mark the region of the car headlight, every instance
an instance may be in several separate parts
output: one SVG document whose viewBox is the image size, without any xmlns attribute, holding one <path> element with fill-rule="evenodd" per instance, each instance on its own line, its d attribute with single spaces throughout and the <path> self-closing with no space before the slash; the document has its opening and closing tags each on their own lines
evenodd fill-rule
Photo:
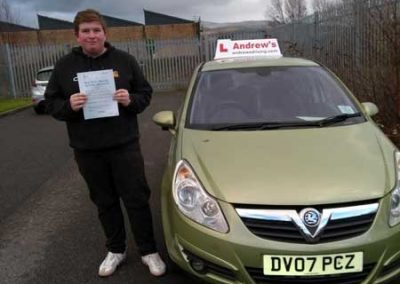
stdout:
<svg viewBox="0 0 400 284">
<path fill-rule="evenodd" d="M 390 206 L 390 210 L 389 225 L 392 227 L 398 225 L 400 222 L 400 152 L 396 151 L 395 153 L 396 169 L 396 174 L 397 178 L 396 187 L 393 191 L 391 195 Z"/>
<path fill-rule="evenodd" d="M 219 205 L 215 199 L 206 193 L 188 163 L 182 160 L 178 162 L 175 170 L 173 184 L 173 194 L 174 200 L 180 211 L 186 216 L 192 220 L 202 225 L 219 232 L 224 233 L 228 232 L 228 225 L 224 217 Z"/>
<path fill-rule="evenodd" d="M 39 87 L 36 87 L 32 88 L 32 95 L 34 96 L 38 96 L 36 97 L 40 96 L 44 96 L 44 90 L 42 89 L 37 88 Z"/>
</svg>

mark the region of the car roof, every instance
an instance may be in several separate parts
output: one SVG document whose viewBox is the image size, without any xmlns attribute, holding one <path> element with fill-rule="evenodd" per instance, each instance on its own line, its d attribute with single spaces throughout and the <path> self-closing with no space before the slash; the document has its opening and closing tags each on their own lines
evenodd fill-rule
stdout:
<svg viewBox="0 0 400 284">
<path fill-rule="evenodd" d="M 290 66 L 320 66 L 319 64 L 313 61 L 301 58 L 289 57 L 248 57 L 220 59 L 209 61 L 204 64 L 201 71 L 209 71 L 229 69 L 247 68 L 256 67 L 267 67 Z"/>
</svg>

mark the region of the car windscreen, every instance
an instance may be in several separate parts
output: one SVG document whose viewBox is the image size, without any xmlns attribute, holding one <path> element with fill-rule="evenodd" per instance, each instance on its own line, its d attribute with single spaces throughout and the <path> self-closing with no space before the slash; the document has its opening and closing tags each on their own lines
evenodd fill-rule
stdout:
<svg viewBox="0 0 400 284">
<path fill-rule="evenodd" d="M 52 70 L 48 70 L 44 71 L 39 71 L 37 74 L 37 80 L 40 81 L 48 81 L 52 73 Z"/>
<path fill-rule="evenodd" d="M 289 122 L 293 126 L 310 124 L 312 122 L 334 117 L 340 117 L 342 122 L 347 119 L 346 123 L 352 123 L 364 120 L 353 100 L 346 93 L 345 88 L 327 71 L 321 67 L 302 67 L 267 67 L 247 68 L 212 71 L 205 71 L 200 74 L 195 91 L 190 105 L 189 116 L 187 127 L 195 129 L 216 129 L 220 126 L 239 125 L 256 125 L 260 123 L 273 123 L 281 125 Z"/>
</svg>

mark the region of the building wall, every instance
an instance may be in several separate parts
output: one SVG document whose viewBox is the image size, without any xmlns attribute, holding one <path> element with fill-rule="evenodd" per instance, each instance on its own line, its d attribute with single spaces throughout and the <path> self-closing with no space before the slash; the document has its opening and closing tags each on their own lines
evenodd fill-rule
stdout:
<svg viewBox="0 0 400 284">
<path fill-rule="evenodd" d="M 108 40 L 114 42 L 130 40 L 153 39 L 170 39 L 191 38 L 199 36 L 199 29 L 197 23 L 192 23 L 188 24 L 177 24 L 157 26 L 147 26 L 139 27 L 141 26 L 123 27 L 110 27 L 107 31 Z M 68 43 L 75 42 L 75 38 L 73 30 L 41 30 L 37 31 L 26 31 L 1 33 L 0 43 L 24 44 L 51 43 Z"/>
<path fill-rule="evenodd" d="M 188 24 L 179 24 L 159 25 L 145 26 L 146 39 L 174 39 L 189 38 L 198 37 L 200 32 L 198 23 L 192 23 Z"/>
</svg>

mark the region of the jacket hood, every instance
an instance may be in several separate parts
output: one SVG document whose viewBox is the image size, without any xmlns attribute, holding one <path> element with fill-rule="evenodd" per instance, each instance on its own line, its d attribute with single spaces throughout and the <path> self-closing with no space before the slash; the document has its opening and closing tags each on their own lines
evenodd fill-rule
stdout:
<svg viewBox="0 0 400 284">
<path fill-rule="evenodd" d="M 393 152 L 395 148 L 371 122 L 353 125 L 321 128 L 299 129 L 287 129 L 264 131 L 202 131 L 185 129 L 182 137 L 184 146 L 182 155 L 191 165 L 206 191 L 218 199 L 237 204 L 294 205 L 311 205 L 352 202 L 380 198 L 394 187 L 395 180 Z"/>
</svg>

